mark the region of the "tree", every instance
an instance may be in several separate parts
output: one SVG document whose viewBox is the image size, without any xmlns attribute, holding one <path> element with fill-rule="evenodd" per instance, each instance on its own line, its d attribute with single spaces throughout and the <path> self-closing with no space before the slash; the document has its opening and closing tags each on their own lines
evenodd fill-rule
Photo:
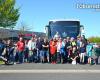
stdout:
<svg viewBox="0 0 100 80">
<path fill-rule="evenodd" d="M 23 21 L 19 27 L 19 33 L 20 35 L 24 35 L 26 32 L 32 30 L 27 26 L 29 25 L 26 25 Z"/>
<path fill-rule="evenodd" d="M 92 37 L 88 38 L 89 41 L 93 43 L 100 43 L 100 37 Z"/>
<path fill-rule="evenodd" d="M 14 7 L 16 2 L 15 0 L 0 0 L 0 27 L 7 28 L 13 28 L 15 26 L 20 15 L 19 12 L 19 8 L 14 9 L 16 8 Z"/>
</svg>

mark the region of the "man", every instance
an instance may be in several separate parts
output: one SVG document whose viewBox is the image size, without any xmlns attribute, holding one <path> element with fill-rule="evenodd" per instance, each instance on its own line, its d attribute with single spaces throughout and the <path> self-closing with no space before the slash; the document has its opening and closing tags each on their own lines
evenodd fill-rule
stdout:
<svg viewBox="0 0 100 80">
<path fill-rule="evenodd" d="M 29 57 L 29 62 L 35 62 L 37 57 L 36 54 L 36 40 L 33 36 L 30 41 L 29 39 L 28 46 L 27 46 L 29 50 L 28 59 Z"/>
<path fill-rule="evenodd" d="M 66 62 L 68 62 L 68 59 L 70 55 L 70 47 L 71 49 L 70 41 L 70 37 L 67 37 L 66 40 L 65 46 L 66 58 Z"/>
<path fill-rule="evenodd" d="M 22 37 L 20 37 L 18 42 L 17 43 L 17 48 L 18 52 L 19 62 L 20 64 L 23 63 L 24 59 L 23 61 L 24 57 L 24 53 L 25 45 L 24 41 Z"/>
<path fill-rule="evenodd" d="M 95 59 L 95 64 L 98 64 L 98 62 L 100 55 L 100 45 L 98 44 L 97 43 L 94 47 L 94 53 L 95 57 L 94 61 Z"/>
<path fill-rule="evenodd" d="M 7 60 L 4 56 L 6 52 L 4 49 L 5 48 L 4 44 L 5 45 L 1 39 L 0 42 L 0 59 L 6 62 Z"/>
<path fill-rule="evenodd" d="M 47 40 L 48 39 L 44 39 L 44 41 L 42 45 L 43 49 L 43 54 L 41 55 L 41 59 L 42 59 L 44 64 L 45 60 L 46 58 L 49 63 L 49 54 L 48 50 L 49 48 L 49 44 Z"/>
<path fill-rule="evenodd" d="M 13 65 L 15 61 L 14 50 L 13 42 L 11 40 L 7 40 L 7 43 L 5 49 L 6 53 L 5 56 L 7 60 L 7 63 L 5 64 L 9 64 L 7 65 L 12 64 Z"/>
<path fill-rule="evenodd" d="M 38 62 L 42 62 L 41 56 L 39 56 L 43 53 L 42 46 L 43 40 L 39 37 L 36 43 L 37 51 Z"/>
</svg>

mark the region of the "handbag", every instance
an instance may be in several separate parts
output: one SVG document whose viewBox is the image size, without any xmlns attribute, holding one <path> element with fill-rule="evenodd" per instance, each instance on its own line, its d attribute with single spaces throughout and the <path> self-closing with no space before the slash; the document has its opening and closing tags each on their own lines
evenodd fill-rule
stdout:
<svg viewBox="0 0 100 80">
<path fill-rule="evenodd" d="M 73 60 L 72 63 L 74 66 L 76 64 L 76 60 Z"/>
</svg>

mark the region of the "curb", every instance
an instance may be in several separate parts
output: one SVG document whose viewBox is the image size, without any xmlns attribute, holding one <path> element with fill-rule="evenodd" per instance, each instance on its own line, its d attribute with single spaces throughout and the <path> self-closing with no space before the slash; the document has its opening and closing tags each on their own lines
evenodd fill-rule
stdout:
<svg viewBox="0 0 100 80">
<path fill-rule="evenodd" d="M 0 70 L 0 73 L 100 73 L 100 70 Z"/>
</svg>

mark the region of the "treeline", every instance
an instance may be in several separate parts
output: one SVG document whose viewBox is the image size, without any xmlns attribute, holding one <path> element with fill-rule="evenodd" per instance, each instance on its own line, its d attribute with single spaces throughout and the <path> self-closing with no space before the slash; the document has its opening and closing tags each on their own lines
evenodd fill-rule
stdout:
<svg viewBox="0 0 100 80">
<path fill-rule="evenodd" d="M 100 43 L 100 37 L 92 37 L 88 38 L 89 41 L 93 43 Z"/>
</svg>

